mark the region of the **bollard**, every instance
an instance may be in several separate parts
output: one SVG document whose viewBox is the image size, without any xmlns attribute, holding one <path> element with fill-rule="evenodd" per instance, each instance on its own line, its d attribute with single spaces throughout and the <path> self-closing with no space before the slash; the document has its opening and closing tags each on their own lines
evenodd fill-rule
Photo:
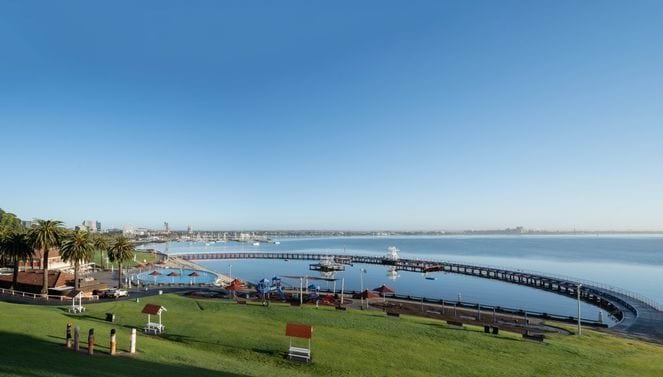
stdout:
<svg viewBox="0 0 663 377">
<path fill-rule="evenodd" d="M 110 353 L 111 355 L 115 355 L 116 351 L 116 331 L 115 329 L 111 329 L 110 336 Z"/>
<path fill-rule="evenodd" d="M 72 346 L 72 335 L 71 330 L 72 324 L 70 323 L 68 323 L 66 329 L 66 348 L 71 348 Z"/>
<path fill-rule="evenodd" d="M 79 345 L 80 337 L 80 329 L 77 325 L 74 330 L 74 349 L 75 351 L 79 351 L 80 349 L 80 343 Z"/>
<path fill-rule="evenodd" d="M 130 348 L 130 353 L 133 354 L 136 352 L 136 329 L 134 328 L 131 329 Z"/>
<path fill-rule="evenodd" d="M 93 355 L 94 353 L 94 329 L 90 329 L 89 331 L 88 338 L 88 355 Z"/>
</svg>

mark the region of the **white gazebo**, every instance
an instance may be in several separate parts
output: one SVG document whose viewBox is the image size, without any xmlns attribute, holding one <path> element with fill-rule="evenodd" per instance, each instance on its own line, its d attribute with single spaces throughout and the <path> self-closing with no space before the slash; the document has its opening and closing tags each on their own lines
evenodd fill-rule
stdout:
<svg viewBox="0 0 663 377">
<path fill-rule="evenodd" d="M 68 311 L 71 313 L 80 313 L 85 311 L 85 307 L 82 304 L 83 291 L 77 290 L 73 290 L 67 294 L 67 297 L 70 297 L 72 300 L 72 304 Z"/>
<path fill-rule="evenodd" d="M 165 331 L 165 325 L 162 324 L 162 312 L 167 311 L 166 308 L 160 305 L 151 304 L 147 304 L 142 311 L 143 314 L 147 314 L 148 321 L 143 331 L 147 334 L 159 335 Z M 151 321 L 151 315 L 158 315 L 158 323 Z"/>
</svg>

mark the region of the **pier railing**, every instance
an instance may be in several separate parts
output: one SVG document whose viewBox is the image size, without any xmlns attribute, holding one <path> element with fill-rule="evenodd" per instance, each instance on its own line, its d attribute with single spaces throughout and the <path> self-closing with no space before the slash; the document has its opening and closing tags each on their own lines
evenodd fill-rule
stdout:
<svg viewBox="0 0 663 377">
<path fill-rule="evenodd" d="M 572 289 L 581 284 L 587 292 L 600 293 L 607 293 L 614 297 L 620 295 L 640 302 L 658 311 L 663 311 L 663 306 L 655 300 L 638 293 L 604 283 L 557 274 L 523 269 L 514 269 L 510 267 L 479 264 L 446 260 L 430 259 L 425 259 L 403 256 L 395 266 L 397 269 L 420 270 L 423 265 L 452 266 L 470 269 L 501 271 L 507 274 L 514 274 L 529 275 L 542 279 L 556 280 L 563 283 L 572 285 Z M 178 254 L 174 254 L 170 256 L 191 260 L 220 259 L 281 259 L 304 260 L 319 260 L 325 258 L 350 258 L 353 263 L 363 263 L 383 265 L 389 265 L 383 262 L 385 257 L 378 255 L 357 255 L 304 252 L 269 252 L 225 251 L 223 252 L 209 252 Z M 464 274 L 469 276 L 488 277 L 481 274 L 445 270 L 447 272 Z"/>
<path fill-rule="evenodd" d="M 421 262 L 430 262 L 444 264 L 451 264 L 473 266 L 478 268 L 502 270 L 525 274 L 534 275 L 572 283 L 581 285 L 587 288 L 594 288 L 619 294 L 642 302 L 659 311 L 663 311 L 663 305 L 659 303 L 655 300 L 633 291 L 618 287 L 605 283 L 580 278 L 572 276 L 547 272 L 534 270 L 522 269 L 515 269 L 511 267 L 496 265 L 479 264 L 447 260 L 412 258 Z"/>
</svg>

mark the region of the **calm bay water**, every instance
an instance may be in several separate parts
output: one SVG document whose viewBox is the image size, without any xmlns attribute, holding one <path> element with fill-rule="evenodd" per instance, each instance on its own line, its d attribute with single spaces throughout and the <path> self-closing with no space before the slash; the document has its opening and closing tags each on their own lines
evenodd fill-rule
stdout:
<svg viewBox="0 0 663 377">
<path fill-rule="evenodd" d="M 180 242 L 146 245 L 170 254 L 194 252 L 270 251 L 314 252 L 344 254 L 384 255 L 388 246 L 398 246 L 403 257 L 445 260 L 506 267 L 576 277 L 624 288 L 663 302 L 663 235 L 612 235 L 584 236 L 477 236 L 403 237 L 290 238 L 279 239 L 281 245 L 267 244 L 254 245 L 232 242 L 211 244 Z M 345 278 L 346 289 L 359 289 L 360 283 L 359 268 L 367 268 L 363 287 L 373 288 L 385 282 L 399 293 L 433 297 L 455 300 L 460 292 L 463 300 L 560 314 L 573 315 L 576 310 L 574 300 L 544 291 L 490 280 L 453 274 L 436 273 L 437 280 L 425 280 L 421 274 L 400 272 L 398 277 L 390 276 L 386 266 L 361 266 L 355 265 L 336 275 L 337 278 Z M 231 263 L 233 275 L 251 281 L 275 275 L 308 274 L 308 262 L 252 260 L 207 261 L 199 263 L 218 272 L 228 274 Z M 599 309 L 583 304 L 583 317 L 596 319 Z"/>
</svg>

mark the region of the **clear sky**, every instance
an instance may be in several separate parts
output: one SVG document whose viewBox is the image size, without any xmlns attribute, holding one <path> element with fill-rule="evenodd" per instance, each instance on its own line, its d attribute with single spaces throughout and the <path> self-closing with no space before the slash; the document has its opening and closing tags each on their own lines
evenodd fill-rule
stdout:
<svg viewBox="0 0 663 377">
<path fill-rule="evenodd" d="M 253 1 L 162 1 L 66 2 L 2 1 L 0 5 L 0 206 L 24 218 L 57 218 L 73 225 L 85 219 L 97 219 L 107 226 L 158 226 L 168 220 L 173 228 L 243 229 L 254 228 L 389 229 L 481 229 L 519 226 L 554 229 L 663 229 L 663 1 Z"/>
</svg>

